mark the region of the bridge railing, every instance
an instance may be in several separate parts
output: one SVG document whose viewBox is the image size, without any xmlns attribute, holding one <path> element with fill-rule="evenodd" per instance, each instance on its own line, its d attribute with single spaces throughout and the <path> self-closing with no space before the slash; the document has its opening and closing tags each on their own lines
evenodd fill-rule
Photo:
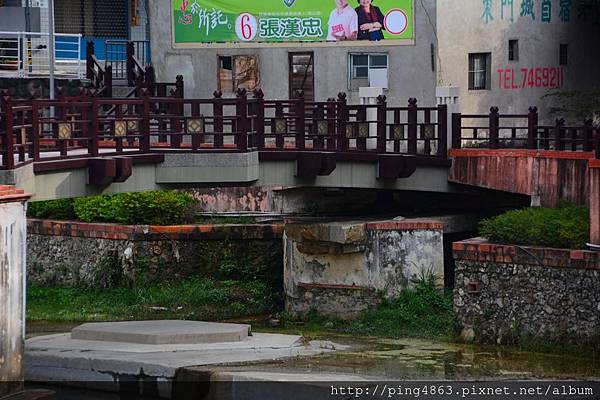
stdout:
<svg viewBox="0 0 600 400">
<path fill-rule="evenodd" d="M 67 97 L 60 89 L 56 100 L 33 98 L 16 101 L 5 95 L 0 98 L 0 169 L 12 169 L 29 162 L 154 152 L 243 152 L 256 150 L 274 152 L 313 151 L 352 153 L 412 155 L 429 160 L 446 160 L 447 135 L 446 106 L 430 107 L 418 107 L 416 99 L 411 99 L 406 107 L 388 106 L 385 96 L 380 96 L 376 104 L 348 105 L 345 93 L 323 101 L 305 101 L 302 95 L 290 100 L 267 100 L 259 89 L 251 94 L 242 89 L 233 98 L 225 97 L 218 91 L 209 99 L 186 99 L 178 95 L 177 88 L 172 97 L 151 97 L 147 89 L 143 89 L 140 97 L 119 99 L 98 97 L 84 91 L 75 96 Z"/>
<path fill-rule="evenodd" d="M 539 124 L 538 109 L 532 106 L 527 114 L 500 114 L 497 107 L 492 107 L 489 114 L 466 114 L 456 113 L 452 115 L 452 147 L 456 148 L 521 149 L 590 152 L 595 149 L 598 155 L 598 142 L 599 130 L 593 126 L 592 120 L 586 120 L 580 125 L 566 125 L 563 118 L 556 119 L 554 125 L 545 125 Z"/>
</svg>

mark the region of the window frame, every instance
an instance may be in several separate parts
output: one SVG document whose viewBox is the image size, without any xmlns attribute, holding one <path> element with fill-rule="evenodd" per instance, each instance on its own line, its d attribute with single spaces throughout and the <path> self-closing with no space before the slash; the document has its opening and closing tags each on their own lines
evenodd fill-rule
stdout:
<svg viewBox="0 0 600 400">
<path fill-rule="evenodd" d="M 468 90 L 472 91 L 487 90 L 491 90 L 491 52 L 480 52 L 476 53 L 468 53 Z M 475 60 L 479 57 L 483 58 L 484 64 L 484 70 L 475 70 Z M 476 79 L 475 78 L 476 74 L 483 74 L 483 86 L 475 86 Z"/>
<path fill-rule="evenodd" d="M 231 95 L 235 94 L 240 85 L 236 85 L 236 76 L 235 61 L 236 57 L 251 57 L 255 59 L 256 63 L 256 68 L 255 75 L 257 84 L 260 80 L 259 69 L 259 58 L 257 54 L 217 54 L 217 72 L 216 76 L 217 80 L 217 88 L 222 94 L 227 95 Z M 232 91 L 224 91 L 221 79 L 220 72 L 222 68 L 222 58 L 231 58 L 231 83 Z"/>
<path fill-rule="evenodd" d="M 509 39 L 508 44 L 508 61 L 519 61 L 519 40 L 517 39 Z"/>
<path fill-rule="evenodd" d="M 566 43 L 560 43 L 559 46 L 559 66 L 568 66 L 568 53 L 569 45 Z"/>
<path fill-rule="evenodd" d="M 348 89 L 353 91 L 352 84 L 353 81 L 361 80 L 365 80 L 369 81 L 370 77 L 370 71 L 374 69 L 385 69 L 387 74 L 388 80 L 388 88 L 385 90 L 389 89 L 389 64 L 390 60 L 389 53 L 385 52 L 348 52 Z M 360 65 L 356 66 L 354 63 L 354 56 L 367 56 L 367 65 Z M 386 62 L 385 66 L 374 65 L 373 60 L 374 57 L 381 57 L 381 56 L 385 57 Z M 356 76 L 356 68 L 367 68 L 367 76 Z"/>
</svg>

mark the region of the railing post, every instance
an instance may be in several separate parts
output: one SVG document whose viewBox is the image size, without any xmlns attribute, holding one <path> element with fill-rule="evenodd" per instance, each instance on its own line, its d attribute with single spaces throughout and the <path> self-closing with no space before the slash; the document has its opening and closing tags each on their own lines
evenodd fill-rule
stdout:
<svg viewBox="0 0 600 400">
<path fill-rule="evenodd" d="M 533 106 L 529 108 L 528 119 L 528 126 L 527 149 L 537 149 L 538 145 L 537 146 L 538 128 L 538 111 L 537 107 Z"/>
<path fill-rule="evenodd" d="M 144 80 L 145 85 L 149 90 L 149 91 L 148 95 L 153 96 L 155 96 L 155 71 L 153 66 L 149 65 L 150 66 L 146 66 L 144 75 L 145 81 Z"/>
<path fill-rule="evenodd" d="M 113 83 L 112 66 L 108 65 L 105 69 L 104 79 L 105 93 L 105 97 L 109 98 L 113 98 L 113 93 L 112 89 L 113 87 Z"/>
<path fill-rule="evenodd" d="M 460 149 L 462 146 L 462 113 L 452 113 L 452 149 Z"/>
<path fill-rule="evenodd" d="M 32 154 L 29 155 L 35 161 L 39 161 L 40 157 L 40 134 L 39 127 L 40 129 L 39 116 L 39 108 L 38 101 L 35 97 L 32 100 L 32 126 L 31 130 L 32 138 Z"/>
<path fill-rule="evenodd" d="M 128 86 L 135 86 L 135 78 L 134 65 L 135 65 L 133 60 L 135 53 L 134 43 L 132 41 L 128 41 L 126 47 L 126 77 L 128 82 Z"/>
<path fill-rule="evenodd" d="M 499 149 L 499 108 L 494 106 L 490 108 L 489 121 L 489 149 Z"/>
<path fill-rule="evenodd" d="M 296 93 L 295 118 L 296 118 L 295 125 L 295 141 L 296 149 L 305 149 L 305 104 L 304 91 L 298 90 Z"/>
<path fill-rule="evenodd" d="M 98 98 L 93 97 L 91 107 L 91 125 L 89 130 L 90 134 L 90 142 L 89 151 L 90 155 L 94 157 L 98 156 L 99 152 L 98 134 L 99 124 L 99 111 Z"/>
<path fill-rule="evenodd" d="M 94 48 L 94 44 L 92 40 L 88 40 L 86 48 L 86 78 L 90 80 L 92 80 L 94 76 L 93 70 L 94 68 L 93 62 Z"/>
<path fill-rule="evenodd" d="M 387 149 L 386 150 L 387 143 L 386 139 L 387 123 L 387 99 L 385 95 L 379 95 L 376 100 L 377 100 L 377 149 L 378 153 L 386 153 Z"/>
<path fill-rule="evenodd" d="M 556 119 L 556 124 L 554 130 L 554 134 L 555 150 L 559 151 L 563 151 L 564 149 L 563 134 L 563 128 L 565 121 L 564 119 L 560 118 L 561 119 Z"/>
<path fill-rule="evenodd" d="M 416 98 L 409 98 L 408 103 L 408 114 L 407 118 L 408 128 L 408 153 L 413 155 L 417 154 L 417 140 L 418 142 L 417 131 L 418 131 L 417 126 L 418 113 L 417 100 Z"/>
<path fill-rule="evenodd" d="M 337 98 L 337 115 L 336 117 L 337 125 L 338 149 L 342 151 L 347 151 L 349 147 L 349 140 L 346 135 L 346 125 L 349 118 L 348 114 L 347 101 L 347 97 L 346 93 L 340 92 Z"/>
<path fill-rule="evenodd" d="M 595 131 L 595 155 L 596 159 L 600 159 L 600 128 L 596 128 Z"/>
<path fill-rule="evenodd" d="M 247 107 L 247 94 L 246 89 L 241 88 L 236 91 L 236 99 L 237 97 L 236 106 L 236 112 L 238 120 L 236 138 L 237 136 L 237 148 L 242 151 L 247 151 L 248 147 L 248 139 L 247 134 L 248 130 Z"/>
<path fill-rule="evenodd" d="M 175 87 L 176 85 L 176 94 L 175 96 L 182 99 L 184 98 L 184 79 L 182 75 L 177 75 L 176 80 Z"/>
<path fill-rule="evenodd" d="M 260 150 L 264 149 L 265 145 L 265 139 L 264 135 L 265 131 L 264 108 L 264 93 L 260 88 L 254 91 L 253 96 L 255 100 L 255 134 L 256 140 L 255 144 L 258 148 Z"/>
<path fill-rule="evenodd" d="M 6 157 L 5 166 L 9 169 L 14 169 L 15 165 L 14 154 L 14 134 L 13 129 L 14 117 L 12 105 L 12 100 L 8 97 L 4 100 L 5 108 L 5 113 L 6 127 L 5 131 L 6 135 L 5 150 L 5 159 Z"/>
<path fill-rule="evenodd" d="M 140 142 L 142 152 L 149 152 L 150 150 L 151 135 L 150 128 L 150 102 L 149 93 L 147 88 L 142 88 L 140 94 L 143 100 L 142 113 L 143 111 L 141 127 L 142 131 L 141 144 Z"/>
<path fill-rule="evenodd" d="M 223 108 L 222 91 L 215 91 L 213 94 L 214 97 L 213 102 L 213 133 L 214 147 L 218 149 L 223 148 L 224 143 L 223 132 Z"/>
<path fill-rule="evenodd" d="M 438 131 L 438 156 L 443 158 L 447 158 L 448 134 L 448 107 L 446 104 L 438 105 L 437 115 Z"/>
<path fill-rule="evenodd" d="M 583 151 L 593 151 L 594 145 L 594 136 L 593 121 L 594 120 L 588 119 L 584 121 L 583 134 Z"/>
</svg>

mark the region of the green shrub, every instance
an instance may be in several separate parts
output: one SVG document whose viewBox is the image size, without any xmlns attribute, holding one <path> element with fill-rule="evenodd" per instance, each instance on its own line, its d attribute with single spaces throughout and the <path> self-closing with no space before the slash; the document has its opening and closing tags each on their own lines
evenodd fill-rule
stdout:
<svg viewBox="0 0 600 400">
<path fill-rule="evenodd" d="M 493 242 L 550 247 L 559 248 L 584 248 L 589 240 L 589 208 L 571 205 L 564 205 L 556 209 L 546 208 L 529 208 L 511 211 L 489 219 L 483 220 L 480 224 L 479 234 Z"/>
<path fill-rule="evenodd" d="M 144 224 L 161 225 L 176 224 L 185 222 L 190 218 L 191 208 L 195 201 L 191 195 L 184 193 L 172 191 L 156 191 L 154 192 L 126 193 L 114 195 L 84 197 L 75 199 L 74 204 L 75 213 L 80 220 L 87 222 L 116 222 L 126 224 Z"/>
<path fill-rule="evenodd" d="M 27 216 L 31 218 L 67 220 L 72 220 L 77 219 L 77 215 L 75 213 L 73 205 L 73 199 L 58 199 L 60 200 L 41 201 L 28 203 Z"/>
</svg>

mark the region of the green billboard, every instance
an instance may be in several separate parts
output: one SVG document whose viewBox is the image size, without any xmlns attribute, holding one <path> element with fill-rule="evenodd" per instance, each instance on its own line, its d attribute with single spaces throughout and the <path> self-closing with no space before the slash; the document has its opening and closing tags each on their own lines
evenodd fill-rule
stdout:
<svg viewBox="0 0 600 400">
<path fill-rule="evenodd" d="M 366 41 L 392 44 L 387 41 L 414 39 L 413 0 L 309 0 L 171 0 L 174 44 L 245 43 L 338 42 L 349 44 L 360 44 Z"/>
</svg>

